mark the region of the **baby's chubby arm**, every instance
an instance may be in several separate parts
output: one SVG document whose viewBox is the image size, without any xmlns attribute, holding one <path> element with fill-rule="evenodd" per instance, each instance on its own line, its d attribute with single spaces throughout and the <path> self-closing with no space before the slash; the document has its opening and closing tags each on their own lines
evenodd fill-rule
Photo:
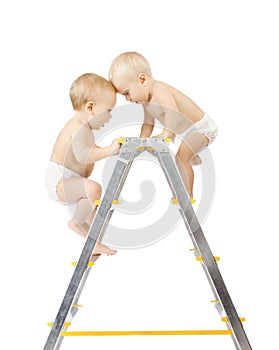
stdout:
<svg viewBox="0 0 279 350">
<path fill-rule="evenodd" d="M 158 135 L 156 135 L 156 137 L 160 137 L 169 138 L 173 141 L 175 137 L 175 129 L 177 121 L 177 117 L 178 109 L 174 98 L 170 92 L 166 89 L 160 89 L 160 90 L 156 92 L 154 100 L 154 102 L 162 107 L 162 112 L 164 116 L 164 128 L 162 134 Z"/>
<path fill-rule="evenodd" d="M 145 106 L 143 106 L 144 114 L 144 122 L 141 128 L 140 138 L 146 138 L 150 137 L 154 128 L 154 119 L 150 114 Z"/>
<path fill-rule="evenodd" d="M 94 142 L 94 138 L 92 133 L 88 131 L 87 127 L 82 127 L 77 134 L 72 137 L 72 143 L 71 141 L 72 149 L 73 153 L 78 162 L 82 164 L 91 164 L 99 160 L 103 159 L 112 155 L 118 154 L 120 147 L 119 139 L 115 139 L 109 146 L 103 147 L 96 146 Z"/>
</svg>

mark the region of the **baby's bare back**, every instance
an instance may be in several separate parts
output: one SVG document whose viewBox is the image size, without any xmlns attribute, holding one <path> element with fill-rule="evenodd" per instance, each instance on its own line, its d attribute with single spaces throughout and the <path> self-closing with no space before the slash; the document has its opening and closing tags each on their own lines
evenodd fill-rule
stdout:
<svg viewBox="0 0 279 350">
<path fill-rule="evenodd" d="M 83 164 L 78 161 L 75 156 L 73 151 L 72 144 L 75 137 L 81 130 L 86 132 L 86 136 L 83 140 L 83 144 L 79 147 L 94 147 L 95 143 L 93 133 L 91 129 L 87 126 L 82 123 L 78 118 L 74 117 L 65 125 L 58 136 L 53 149 L 52 155 L 50 160 L 59 164 L 75 172 L 84 177 L 89 177 L 92 172 L 94 167 L 94 163 L 90 164 Z"/>
<path fill-rule="evenodd" d="M 177 134 L 181 133 L 187 129 L 193 124 L 200 120 L 204 115 L 204 113 L 198 105 L 188 97 L 180 91 L 173 87 L 163 82 L 156 81 L 154 85 L 153 95 L 151 101 L 150 99 L 150 104 L 154 103 L 159 105 L 162 109 L 162 113 L 157 114 L 157 118 L 164 126 L 169 127 L 173 126 L 173 131 Z"/>
</svg>

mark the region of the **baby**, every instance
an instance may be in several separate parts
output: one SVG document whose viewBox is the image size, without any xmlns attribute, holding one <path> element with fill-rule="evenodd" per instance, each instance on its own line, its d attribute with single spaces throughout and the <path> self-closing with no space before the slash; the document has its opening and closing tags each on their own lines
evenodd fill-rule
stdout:
<svg viewBox="0 0 279 350">
<path fill-rule="evenodd" d="M 117 92 L 125 96 L 127 101 L 143 104 L 144 116 L 144 122 L 141 129 L 140 137 L 147 138 L 151 136 L 156 118 L 164 127 L 162 134 L 157 136 L 169 138 L 173 141 L 177 135 L 183 140 L 180 145 L 176 157 L 176 162 L 181 176 L 190 198 L 193 200 L 193 194 L 194 172 L 191 165 L 200 164 L 201 160 L 197 154 L 216 139 L 217 133 L 217 128 L 216 123 L 195 104 L 191 99 L 175 88 L 163 82 L 155 80 L 152 75 L 150 66 L 146 58 L 136 52 L 127 52 L 121 54 L 113 60 L 110 68 L 109 77 Z"/>
<path fill-rule="evenodd" d="M 51 198 L 63 204 L 71 205 L 74 204 L 75 208 L 73 216 L 68 225 L 71 229 L 84 237 L 86 237 L 96 210 L 95 200 L 100 199 L 102 190 L 101 185 L 89 178 L 93 171 L 95 162 L 109 156 L 118 154 L 120 146 L 118 139 L 114 140 L 111 145 L 104 147 L 98 147 L 95 143 L 93 131 L 101 128 L 111 117 L 110 113 L 116 102 L 116 95 L 115 90 L 111 83 L 102 77 L 92 73 L 80 75 L 72 84 L 70 90 L 70 97 L 75 114 L 73 118 L 68 121 L 59 134 L 57 139 L 54 145 L 46 175 L 46 183 L 47 189 Z M 101 254 L 114 255 L 116 251 L 105 246 L 98 241 L 95 246 L 93 254 L 96 255 Z"/>
</svg>

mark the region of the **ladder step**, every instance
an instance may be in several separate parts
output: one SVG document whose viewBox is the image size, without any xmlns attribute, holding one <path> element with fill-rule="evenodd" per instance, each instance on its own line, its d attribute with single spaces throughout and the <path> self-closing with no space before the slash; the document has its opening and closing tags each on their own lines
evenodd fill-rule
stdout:
<svg viewBox="0 0 279 350">
<path fill-rule="evenodd" d="M 87 266 L 90 267 L 90 266 L 94 266 L 95 264 L 95 262 L 93 261 L 89 261 Z M 73 266 L 76 266 L 77 264 L 77 262 L 71 262 L 72 267 Z"/>
<path fill-rule="evenodd" d="M 171 203 L 174 204 L 179 204 L 179 200 L 177 198 L 173 198 L 172 200 L 171 198 Z M 194 199 L 192 199 L 190 200 L 192 204 L 196 203 L 196 200 Z"/>
<path fill-rule="evenodd" d="M 223 317 L 222 316 L 221 321 L 224 322 L 228 323 L 229 321 L 227 317 Z M 246 321 L 245 317 L 239 317 L 239 318 L 241 322 L 245 322 Z"/>
<path fill-rule="evenodd" d="M 64 322 L 64 327 L 68 327 L 71 326 L 71 322 Z M 48 321 L 47 326 L 52 327 L 53 323 L 54 322 L 49 322 Z"/>
<path fill-rule="evenodd" d="M 203 260 L 201 256 L 196 256 L 196 260 L 202 262 Z M 214 256 L 215 261 L 220 261 L 220 257 L 216 256 Z"/>
<path fill-rule="evenodd" d="M 112 202 L 112 204 L 120 204 L 120 201 L 116 199 L 115 198 Z M 102 200 L 95 200 L 94 203 L 96 205 L 100 205 L 101 201 Z"/>
<path fill-rule="evenodd" d="M 233 331 L 229 330 L 175 330 L 167 331 L 165 330 L 161 331 L 156 331 L 79 331 L 61 332 L 61 336 L 65 337 L 66 336 L 151 336 L 172 335 L 231 335 Z"/>
</svg>

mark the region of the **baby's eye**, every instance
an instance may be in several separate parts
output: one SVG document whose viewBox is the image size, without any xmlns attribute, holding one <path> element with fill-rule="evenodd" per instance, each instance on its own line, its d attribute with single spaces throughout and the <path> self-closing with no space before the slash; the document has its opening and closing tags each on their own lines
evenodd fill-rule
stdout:
<svg viewBox="0 0 279 350">
<path fill-rule="evenodd" d="M 110 113 L 112 110 L 113 109 L 110 109 L 106 110 Z"/>
</svg>

